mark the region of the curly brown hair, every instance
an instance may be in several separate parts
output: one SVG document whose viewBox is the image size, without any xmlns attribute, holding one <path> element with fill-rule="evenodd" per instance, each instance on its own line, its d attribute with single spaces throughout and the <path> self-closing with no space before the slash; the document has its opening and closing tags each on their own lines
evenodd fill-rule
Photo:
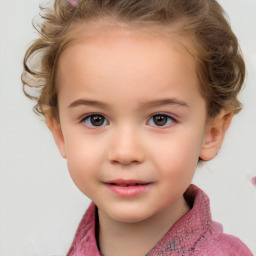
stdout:
<svg viewBox="0 0 256 256">
<path fill-rule="evenodd" d="M 26 96 L 37 101 L 34 110 L 37 114 L 46 115 L 46 108 L 50 110 L 49 114 L 58 119 L 58 102 L 56 80 L 56 69 L 60 55 L 68 46 L 73 39 L 69 36 L 73 26 L 78 23 L 91 21 L 104 17 L 110 17 L 118 21 L 124 22 L 130 25 L 143 26 L 156 26 L 160 28 L 175 28 L 178 33 L 189 37 L 195 49 L 191 51 L 196 63 L 198 77 L 201 87 L 201 91 L 208 105 L 208 114 L 213 117 L 223 108 L 238 114 L 241 108 L 241 102 L 236 98 L 241 89 L 245 78 L 245 66 L 236 36 L 233 33 L 224 11 L 217 1 L 213 0 L 102 0 L 80 0 L 77 7 L 70 5 L 64 0 L 55 0 L 53 8 L 41 8 L 43 21 L 38 29 L 40 36 L 27 50 L 24 59 L 24 70 L 22 74 L 23 90 Z"/>
</svg>

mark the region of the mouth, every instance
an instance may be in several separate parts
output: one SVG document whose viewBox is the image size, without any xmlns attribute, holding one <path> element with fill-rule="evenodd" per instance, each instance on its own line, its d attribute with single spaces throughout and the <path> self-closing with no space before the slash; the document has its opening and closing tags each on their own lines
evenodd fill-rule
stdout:
<svg viewBox="0 0 256 256">
<path fill-rule="evenodd" d="M 150 184 L 150 182 L 137 181 L 131 180 L 118 180 L 114 181 L 107 182 L 105 183 L 111 185 L 115 186 L 126 187 L 137 186 Z"/>
<path fill-rule="evenodd" d="M 116 180 L 112 181 L 103 183 L 107 186 L 107 188 L 116 195 L 120 197 L 135 197 L 147 192 L 152 184 L 152 182 L 147 182 L 135 180 Z"/>
</svg>

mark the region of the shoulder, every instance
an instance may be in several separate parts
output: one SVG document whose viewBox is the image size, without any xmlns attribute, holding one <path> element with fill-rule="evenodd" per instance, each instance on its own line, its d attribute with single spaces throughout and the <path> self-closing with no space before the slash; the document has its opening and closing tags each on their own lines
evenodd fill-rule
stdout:
<svg viewBox="0 0 256 256">
<path fill-rule="evenodd" d="M 253 255 L 246 245 L 238 238 L 232 235 L 221 233 L 216 239 L 216 244 L 221 251 L 222 251 L 223 255 L 240 256 L 253 256 Z"/>
<path fill-rule="evenodd" d="M 253 255 L 245 244 L 238 238 L 232 235 L 227 234 L 223 233 L 223 228 L 221 224 L 212 220 L 211 215 L 210 205 L 208 196 L 200 189 L 193 185 L 188 189 L 188 194 L 195 194 L 194 200 L 193 215 L 196 217 L 192 220 L 201 220 L 196 224 L 200 224 L 203 228 L 199 232 L 200 236 L 196 242 L 194 248 L 192 247 L 193 251 L 198 255 L 225 256 L 253 256 Z"/>
<path fill-rule="evenodd" d="M 209 230 L 209 233 L 204 235 L 204 242 L 205 246 L 200 247 L 202 248 L 196 248 L 202 253 L 199 255 L 224 256 L 253 256 L 252 252 L 249 249 L 240 239 L 232 235 L 226 234 L 221 232 L 221 230 L 219 229 L 220 232 L 216 232 L 216 228 L 215 230 L 213 229 L 214 230 Z M 213 222 L 216 226 L 221 227 L 221 225 L 215 222 Z"/>
</svg>

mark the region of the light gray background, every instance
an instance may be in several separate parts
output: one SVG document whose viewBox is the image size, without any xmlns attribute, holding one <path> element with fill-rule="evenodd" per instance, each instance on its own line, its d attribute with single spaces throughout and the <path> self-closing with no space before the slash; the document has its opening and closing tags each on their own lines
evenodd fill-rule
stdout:
<svg viewBox="0 0 256 256">
<path fill-rule="evenodd" d="M 20 76 L 22 69 L 22 61 L 25 50 L 36 35 L 31 24 L 31 19 L 39 13 L 38 4 L 47 1 L 31 0 L 22 1 L 18 0 L 0 0 L 0 167 L 0 256 L 40 256 L 65 255 L 72 241 L 77 226 L 90 201 L 74 186 L 69 176 L 65 161 L 60 157 L 51 135 L 46 126 L 32 111 L 33 104 L 22 94 Z M 244 109 L 239 115 L 235 117 L 220 153 L 215 159 L 198 168 L 194 182 L 207 192 L 211 200 L 213 218 L 223 224 L 225 232 L 233 234 L 241 238 L 256 255 L 256 188 L 250 184 L 250 177 L 256 176 L 256 28 L 256 0 L 221 0 L 220 2 L 228 13 L 234 30 L 240 41 L 247 65 L 248 72 L 246 86 L 240 98 L 244 104 Z"/>
</svg>

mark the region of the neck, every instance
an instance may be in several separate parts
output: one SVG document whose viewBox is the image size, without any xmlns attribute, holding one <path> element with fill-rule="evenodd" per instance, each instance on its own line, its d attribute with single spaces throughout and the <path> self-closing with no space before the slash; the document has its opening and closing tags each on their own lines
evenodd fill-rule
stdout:
<svg viewBox="0 0 256 256">
<path fill-rule="evenodd" d="M 178 220 L 190 210 L 184 198 L 182 197 L 170 206 L 167 207 L 160 212 L 143 221 L 132 223 L 126 223 L 117 221 L 112 219 L 103 212 L 99 210 L 99 244 L 101 249 L 101 253 L 105 256 L 129 256 L 127 255 L 139 256 L 144 255 L 152 249 Z"/>
</svg>

